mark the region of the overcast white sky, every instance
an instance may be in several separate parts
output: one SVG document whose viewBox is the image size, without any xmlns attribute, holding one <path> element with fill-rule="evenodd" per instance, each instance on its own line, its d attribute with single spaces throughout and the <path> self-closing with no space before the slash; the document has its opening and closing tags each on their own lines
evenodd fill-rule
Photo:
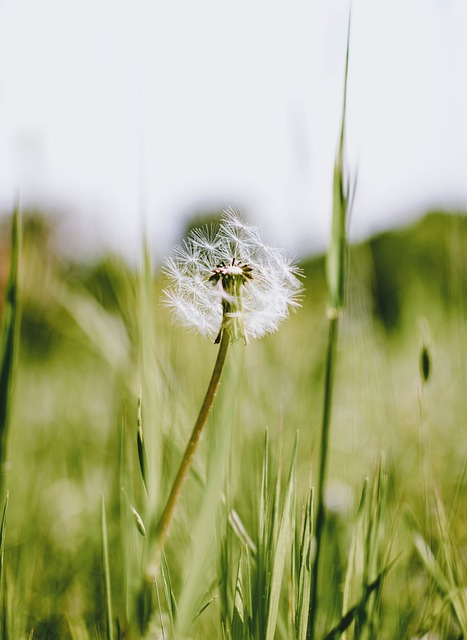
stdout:
<svg viewBox="0 0 467 640">
<path fill-rule="evenodd" d="M 202 207 L 241 206 L 251 219 L 262 225 L 269 240 L 303 252 L 324 247 L 328 234 L 331 204 L 331 176 L 339 129 L 348 10 L 348 0 L 250 1 L 61 0 L 0 0 L 0 210 L 9 210 L 19 190 L 22 203 L 46 204 L 72 212 L 89 234 L 124 252 L 138 246 L 143 210 L 155 251 L 159 256 L 178 235 L 184 216 Z M 430 206 L 467 207 L 467 2 L 463 0 L 354 0 L 352 7 L 351 46 L 348 97 L 348 155 L 351 168 L 358 173 L 357 195 L 351 225 L 354 238 L 400 222 Z"/>
</svg>

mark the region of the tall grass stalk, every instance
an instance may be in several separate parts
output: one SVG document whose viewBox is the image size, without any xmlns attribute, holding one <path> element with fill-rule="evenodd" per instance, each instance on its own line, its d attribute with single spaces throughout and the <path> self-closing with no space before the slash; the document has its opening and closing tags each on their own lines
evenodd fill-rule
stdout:
<svg viewBox="0 0 467 640">
<path fill-rule="evenodd" d="M 0 349 L 0 497 L 3 497 L 5 478 L 5 464 L 7 452 L 8 432 L 12 404 L 14 375 L 18 338 L 19 316 L 19 302 L 18 297 L 19 277 L 20 241 L 20 215 L 19 208 L 15 209 L 12 220 L 10 266 L 6 290 L 5 303 L 3 316 Z"/>
<path fill-rule="evenodd" d="M 312 577 L 307 638 L 314 640 L 317 616 L 319 570 L 325 521 L 325 507 L 324 500 L 328 455 L 335 356 L 337 344 L 339 318 L 344 308 L 345 301 L 344 296 L 346 256 L 346 226 L 350 202 L 350 194 L 349 181 L 345 171 L 344 160 L 345 126 L 350 35 L 350 14 L 349 16 L 344 82 L 344 90 L 339 147 L 334 169 L 333 182 L 333 206 L 331 236 L 326 259 L 326 278 L 328 299 L 329 321 L 326 361 L 319 461 L 319 471 L 317 493 L 317 505 L 315 531 L 315 553 Z"/>
<path fill-rule="evenodd" d="M 309 492 L 303 511 L 303 518 L 299 541 L 295 543 L 296 553 L 295 565 L 293 565 L 295 580 L 294 579 L 295 586 L 293 619 L 295 635 L 296 640 L 305 640 L 306 638 L 308 623 L 308 611 L 311 589 L 312 560 L 313 514 L 313 491 L 312 488 Z"/>
<path fill-rule="evenodd" d="M 310 600 L 308 631 L 307 638 L 313 639 L 315 635 L 316 612 L 318 599 L 318 586 L 319 564 L 321 555 L 325 515 L 324 492 L 328 458 L 328 451 L 331 411 L 332 390 L 334 369 L 335 351 L 337 343 L 338 316 L 330 318 L 327 348 L 323 416 L 321 433 L 320 460 L 317 495 L 317 505 L 315 531 L 315 554 L 312 572 L 312 582 Z"/>
</svg>

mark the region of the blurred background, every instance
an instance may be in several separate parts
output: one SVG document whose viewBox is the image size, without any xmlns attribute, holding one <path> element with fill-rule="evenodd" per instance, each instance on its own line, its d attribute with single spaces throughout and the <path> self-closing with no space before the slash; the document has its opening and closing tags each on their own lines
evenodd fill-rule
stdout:
<svg viewBox="0 0 467 640">
<path fill-rule="evenodd" d="M 92 252 L 105 246 L 135 257 L 145 225 L 156 257 L 161 258 L 179 237 L 187 219 L 197 213 L 236 205 L 265 230 L 270 243 L 279 243 L 303 256 L 325 248 L 331 205 L 331 177 L 338 136 L 349 7 L 349 1 L 220 4 L 214 1 L 165 3 L 116 1 L 0 0 L 0 211 L 8 214 L 19 196 L 23 207 L 43 210 L 63 218 L 62 247 Z M 465 125 L 467 90 L 463 80 L 467 66 L 467 5 L 461 0 L 399 0 L 383 3 L 355 0 L 352 5 L 347 154 L 359 184 L 349 232 L 356 239 L 410 220 L 433 208 L 462 210 L 467 202 L 467 129 Z"/>
</svg>

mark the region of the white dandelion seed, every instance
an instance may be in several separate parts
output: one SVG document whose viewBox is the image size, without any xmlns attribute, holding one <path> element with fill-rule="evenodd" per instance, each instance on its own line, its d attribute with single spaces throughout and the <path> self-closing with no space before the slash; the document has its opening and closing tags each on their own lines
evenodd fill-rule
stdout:
<svg viewBox="0 0 467 640">
<path fill-rule="evenodd" d="M 165 297 L 176 321 L 183 326 L 196 330 L 219 342 L 222 331 L 227 329 L 232 342 L 241 337 L 245 341 L 276 331 L 280 323 L 288 317 L 291 310 L 299 306 L 303 288 L 297 277 L 299 270 L 293 266 L 283 250 L 266 246 L 258 228 L 245 223 L 233 209 L 227 209 L 222 216 L 220 226 L 216 232 L 212 229 L 192 231 L 184 242 L 175 248 L 172 257 L 165 262 L 165 272 L 171 284 L 165 289 Z"/>
</svg>

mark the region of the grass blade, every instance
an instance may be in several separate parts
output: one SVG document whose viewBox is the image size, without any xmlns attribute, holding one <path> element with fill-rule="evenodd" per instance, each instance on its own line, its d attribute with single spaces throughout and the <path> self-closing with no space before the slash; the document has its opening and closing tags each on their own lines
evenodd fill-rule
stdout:
<svg viewBox="0 0 467 640">
<path fill-rule="evenodd" d="M 167 563 L 165 553 L 162 553 L 161 558 L 161 574 L 167 610 L 167 612 L 169 619 L 171 635 L 174 635 L 174 627 L 177 614 L 177 606 L 172 585 L 170 573 Z"/>
<path fill-rule="evenodd" d="M 3 583 L 4 554 L 5 542 L 6 522 L 6 518 L 8 506 L 9 498 L 9 492 L 7 492 L 4 505 L 0 527 L 0 590 L 1 590 Z"/>
<path fill-rule="evenodd" d="M 337 640 L 350 626 L 366 608 L 370 596 L 381 587 L 382 582 L 384 578 L 393 565 L 394 561 L 386 567 L 383 570 L 374 581 L 367 585 L 365 592 L 359 602 L 348 610 L 347 612 L 335 626 L 324 636 L 323 640 Z"/>
<path fill-rule="evenodd" d="M 414 543 L 420 558 L 427 572 L 431 578 L 439 594 L 448 605 L 453 615 L 462 630 L 463 637 L 467 637 L 467 598 L 464 587 L 457 576 L 453 572 L 457 569 L 455 557 L 450 543 L 443 542 L 440 546 L 442 554 L 453 556 L 444 558 L 446 569 L 443 569 L 427 542 L 420 534 L 415 534 Z"/>
<path fill-rule="evenodd" d="M 110 569 L 108 545 L 108 540 L 106 516 L 105 503 L 104 496 L 102 496 L 102 532 L 103 554 L 104 573 L 105 581 L 106 605 L 106 609 L 107 631 L 106 636 L 107 640 L 113 640 L 114 637 L 113 632 L 113 624 L 112 603 L 111 594 L 110 573 Z"/>
<path fill-rule="evenodd" d="M 367 495 L 369 487 L 369 479 L 366 477 L 363 487 L 357 512 L 357 516 L 352 538 L 348 561 L 343 593 L 343 611 L 348 610 L 352 599 L 351 594 L 356 589 L 352 589 L 353 581 L 358 581 L 358 572 L 356 567 L 360 538 L 364 525 L 364 511 L 367 500 Z"/>
<path fill-rule="evenodd" d="M 4 552 L 5 544 L 6 520 L 9 498 L 9 493 L 7 492 L 3 510 L 1 523 L 0 526 L 0 602 L 3 610 L 3 614 L 1 617 L 1 630 L 2 638 L 8 638 L 8 612 L 6 592 L 6 582 L 4 574 Z"/>
<path fill-rule="evenodd" d="M 14 212 L 12 221 L 10 267 L 6 290 L 5 303 L 3 316 L 0 349 L 0 495 L 4 494 L 3 490 L 8 432 L 12 401 L 14 373 L 18 339 L 19 313 L 18 291 L 19 283 L 20 235 L 20 215 L 18 207 Z"/>
<path fill-rule="evenodd" d="M 138 457 L 142 479 L 145 490 L 147 494 L 147 457 L 143 433 L 142 418 L 142 391 L 140 388 L 140 393 L 138 399 L 137 428 L 137 445 Z"/>
<path fill-rule="evenodd" d="M 266 640 L 273 640 L 275 634 L 279 605 L 285 561 L 293 533 L 294 521 L 295 491 L 295 466 L 298 443 L 297 437 L 295 445 L 292 462 L 288 478 L 286 494 L 282 511 L 271 569 L 271 577 L 268 618 L 267 623 Z M 280 506 L 276 503 L 276 511 Z"/>
<path fill-rule="evenodd" d="M 310 490 L 305 506 L 301 537 L 299 557 L 298 588 L 297 608 L 295 624 L 297 640 L 306 640 L 308 621 L 308 609 L 311 591 L 312 559 L 313 515 L 313 490 Z"/>
</svg>

